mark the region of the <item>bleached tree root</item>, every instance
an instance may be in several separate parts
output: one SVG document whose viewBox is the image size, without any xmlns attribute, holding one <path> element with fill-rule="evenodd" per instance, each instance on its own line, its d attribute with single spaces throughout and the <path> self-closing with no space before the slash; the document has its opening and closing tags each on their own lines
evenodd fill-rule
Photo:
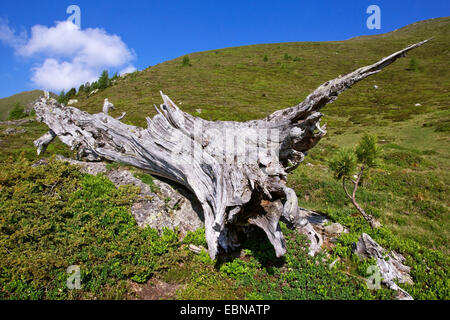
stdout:
<svg viewBox="0 0 450 320">
<path fill-rule="evenodd" d="M 413 300 L 413 298 L 393 281 L 396 280 L 400 283 L 414 284 L 410 275 L 409 276 L 410 267 L 404 265 L 403 263 L 405 259 L 402 255 L 392 252 L 389 253 L 376 242 L 371 237 L 364 232 L 360 237 L 356 245 L 356 252 L 360 257 L 367 258 L 372 258 L 376 261 L 380 277 L 379 278 L 381 282 L 391 289 L 397 291 L 398 300 Z"/>
<path fill-rule="evenodd" d="M 309 253 L 314 254 L 320 247 L 322 241 L 297 206 L 297 197 L 294 191 L 286 186 L 286 175 L 302 162 L 308 150 L 314 147 L 326 133 L 326 127 L 319 124 L 322 114 L 319 110 L 336 99 L 339 94 L 357 82 L 379 71 L 409 51 L 428 41 L 424 40 L 393 54 L 372 65 L 361 68 L 344 76 L 328 81 L 320 86 L 302 102 L 290 108 L 277 111 L 264 119 L 245 122 L 207 121 L 181 111 L 169 97 L 161 93 L 163 101 L 159 108 L 155 106 L 158 113 L 153 119 L 147 118 L 147 128 L 127 125 L 107 114 L 112 105 L 106 98 L 102 113 L 92 115 L 73 107 L 68 107 L 59 104 L 47 94 L 35 103 L 37 119 L 47 124 L 50 131 L 34 142 L 39 153 L 45 151 L 47 145 L 56 137 L 76 151 L 79 159 L 94 161 L 105 159 L 132 165 L 185 186 L 196 195 L 204 211 L 206 235 L 210 257 L 215 258 L 220 249 L 228 251 L 239 247 L 239 233 L 245 231 L 249 224 L 256 225 L 265 231 L 278 256 L 282 256 L 286 250 L 285 241 L 278 222 L 282 218 L 308 235 L 312 243 Z"/>
</svg>

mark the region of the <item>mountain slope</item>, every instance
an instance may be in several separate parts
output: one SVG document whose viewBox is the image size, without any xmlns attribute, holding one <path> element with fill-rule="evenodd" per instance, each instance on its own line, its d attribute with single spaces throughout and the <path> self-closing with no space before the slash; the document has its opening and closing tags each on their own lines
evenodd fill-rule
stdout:
<svg viewBox="0 0 450 320">
<path fill-rule="evenodd" d="M 373 62 L 410 44 L 433 37 L 432 41 L 412 52 L 408 56 L 342 94 L 337 101 L 322 110 L 329 132 L 287 179 L 299 198 L 299 206 L 321 212 L 332 222 L 340 223 L 350 231 L 325 244 L 328 257 L 311 258 L 306 254 L 304 241 L 297 233 L 286 230 L 288 251 L 286 259 L 277 259 L 264 233 L 245 242 L 239 257 L 231 255 L 212 262 L 204 251 L 197 255 L 189 251 L 188 244 L 205 245 L 204 232 L 200 229 L 182 242 L 177 242 L 177 235 L 168 232 L 160 238 L 152 231 L 138 229 L 130 218 L 129 205 L 134 189 L 117 190 L 102 176 L 80 176 L 79 172 L 66 164 L 52 163 L 49 167 L 31 166 L 38 158 L 32 142 L 49 129 L 44 124 L 28 123 L 21 125 L 27 134 L 6 135 L 6 125 L 0 125 L 0 220 L 5 222 L 1 230 L 6 250 L 0 250 L 0 298 L 125 298 L 127 283 L 134 288 L 147 281 L 147 290 L 160 281 L 180 289 L 174 297 L 185 299 L 230 299 L 239 298 L 262 299 L 390 299 L 393 294 L 386 289 L 368 290 L 364 280 L 371 262 L 359 260 L 351 250 L 363 231 L 388 250 L 395 250 L 406 258 L 414 283 L 399 285 L 417 299 L 450 299 L 448 280 L 449 266 L 450 213 L 448 199 L 450 180 L 450 102 L 448 89 L 450 85 L 449 60 L 450 21 L 448 17 L 418 22 L 387 34 L 354 38 L 346 41 L 267 44 L 216 50 L 189 54 L 191 66 L 183 66 L 181 57 L 126 76 L 110 87 L 93 95 L 79 94 L 77 107 L 93 113 L 100 112 L 106 96 L 116 107 L 112 115 L 127 111 L 124 122 L 145 126 L 145 117 L 155 114 L 153 103 L 160 104 L 159 89 L 170 96 L 184 110 L 210 120 L 245 120 L 264 117 L 275 110 L 294 105 L 323 82 Z M 327 168 L 327 162 L 339 147 L 355 145 L 364 133 L 377 135 L 383 152 L 378 167 L 369 171 L 357 193 L 358 203 L 383 223 L 383 228 L 372 230 L 346 199 L 341 185 Z M 66 269 L 71 263 L 79 265 L 83 271 L 83 290 L 69 290 L 65 288 Z M 55 154 L 72 155 L 71 151 L 56 139 L 41 157 Z M 25 261 L 22 257 L 24 252 L 30 255 Z"/>
<path fill-rule="evenodd" d="M 169 96 L 176 102 L 181 102 L 180 108 L 194 114 L 196 109 L 202 109 L 201 117 L 213 120 L 246 120 L 263 117 L 277 109 L 288 107 L 302 100 L 313 89 L 325 81 L 375 61 L 412 43 L 428 38 L 433 38 L 432 42 L 412 52 L 408 58 L 400 60 L 386 70 L 361 83 L 351 92 L 346 92 L 332 105 L 324 109 L 325 114 L 347 117 L 354 114 L 353 106 L 368 114 L 374 111 L 393 117 L 421 112 L 420 108 L 413 108 L 415 103 L 438 105 L 448 102 L 450 85 L 448 63 L 450 56 L 448 49 L 450 34 L 450 18 L 440 18 L 417 23 L 384 35 L 364 37 L 336 42 L 308 42 L 254 45 L 189 54 L 191 66 L 182 66 L 182 57 L 146 69 L 127 76 L 117 84 L 88 99 L 84 98 L 78 106 L 91 112 L 98 112 L 101 108 L 102 100 L 106 97 L 119 108 L 115 112 L 128 111 L 127 121 L 145 126 L 145 116 L 154 114 L 153 103 L 160 104 L 159 89 Z M 406 71 L 413 56 L 418 61 L 419 72 Z M 372 89 L 375 83 L 383 89 L 376 92 Z"/>
<path fill-rule="evenodd" d="M 9 111 L 13 108 L 16 103 L 20 103 L 22 106 L 26 107 L 30 103 L 31 103 L 44 93 L 42 90 L 33 90 L 31 91 L 26 91 L 4 98 L 0 99 L 0 120 L 7 120 L 9 113 Z"/>
</svg>

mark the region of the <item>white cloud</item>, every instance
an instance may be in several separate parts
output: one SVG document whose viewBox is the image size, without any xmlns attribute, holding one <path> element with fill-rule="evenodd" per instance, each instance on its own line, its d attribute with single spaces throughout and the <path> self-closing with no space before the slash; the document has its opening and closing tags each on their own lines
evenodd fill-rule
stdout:
<svg viewBox="0 0 450 320">
<path fill-rule="evenodd" d="M 31 69 L 32 74 L 31 79 L 35 85 L 42 89 L 61 91 L 76 87 L 83 83 L 97 79 L 102 70 L 112 68 L 123 69 L 121 73 L 125 70 L 137 70 L 130 64 L 136 57 L 134 51 L 128 48 L 119 36 L 107 34 L 105 30 L 98 28 L 80 29 L 70 21 L 57 22 L 55 26 L 49 27 L 40 25 L 32 26 L 31 35 L 28 39 L 24 33 L 16 36 L 14 31 L 5 23 L 0 23 L 0 39 L 6 44 L 14 48 L 16 53 L 21 56 L 38 59 L 38 65 Z"/>
<path fill-rule="evenodd" d="M 60 62 L 55 59 L 47 58 L 41 66 L 32 69 L 32 81 L 41 87 L 51 90 L 66 90 L 73 87 L 77 87 L 82 84 L 88 81 L 91 82 L 97 79 L 98 75 L 93 69 L 87 68 L 82 64 L 74 62 Z"/>
<path fill-rule="evenodd" d="M 7 45 L 13 47 L 13 48 L 17 48 L 24 44 L 26 41 L 27 36 L 26 31 L 22 31 L 19 35 L 16 35 L 14 30 L 9 27 L 8 22 L 7 20 L 0 19 L 0 41 L 1 41 Z"/>
</svg>

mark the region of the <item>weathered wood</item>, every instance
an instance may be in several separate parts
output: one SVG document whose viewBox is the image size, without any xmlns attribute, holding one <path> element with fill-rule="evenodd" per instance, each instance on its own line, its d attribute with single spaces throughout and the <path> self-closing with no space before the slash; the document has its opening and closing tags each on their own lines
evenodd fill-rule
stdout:
<svg viewBox="0 0 450 320">
<path fill-rule="evenodd" d="M 401 283 L 414 284 L 410 275 L 409 276 L 410 267 L 404 265 L 403 263 L 405 259 L 402 255 L 394 252 L 389 253 L 376 242 L 371 237 L 364 232 L 360 237 L 356 245 L 356 249 L 355 250 L 356 254 L 363 258 L 373 258 L 376 262 L 379 274 L 379 280 L 388 287 L 393 290 L 397 291 L 397 298 L 403 300 L 413 300 L 413 298 L 404 290 L 397 285 L 394 281 L 395 280 Z"/>
<path fill-rule="evenodd" d="M 315 146 L 326 133 L 325 125 L 319 126 L 323 114 L 318 111 L 327 104 L 333 102 L 341 92 L 349 88 L 355 83 L 379 71 L 409 51 L 427 42 L 426 40 L 402 50 L 373 64 L 322 84 L 301 103 L 293 107 L 275 112 L 264 119 L 245 122 L 207 121 L 181 111 L 169 97 L 161 93 L 164 103 L 156 108 L 158 114 L 151 119 L 147 118 L 147 129 L 125 124 L 108 115 L 108 110 L 114 106 L 106 99 L 101 113 L 91 115 L 76 108 L 61 105 L 47 95 L 36 102 L 34 106 L 38 120 L 47 124 L 51 131 L 34 142 L 40 154 L 56 136 L 64 143 L 77 151 L 78 158 L 93 161 L 105 159 L 129 164 L 184 185 L 196 195 L 204 210 L 206 237 L 210 256 L 214 258 L 220 249 L 227 251 L 239 247 L 239 233 L 245 231 L 249 224 L 256 225 L 265 231 L 278 257 L 285 253 L 285 242 L 278 223 L 281 217 L 307 235 L 311 241 L 310 253 L 314 254 L 320 247 L 322 241 L 299 209 L 295 192 L 286 186 L 286 175 L 302 162 L 308 150 Z"/>
</svg>

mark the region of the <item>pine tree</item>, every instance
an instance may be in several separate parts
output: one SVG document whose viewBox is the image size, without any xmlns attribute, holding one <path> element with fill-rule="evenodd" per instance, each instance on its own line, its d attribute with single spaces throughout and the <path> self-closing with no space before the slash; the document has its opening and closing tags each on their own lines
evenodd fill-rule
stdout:
<svg viewBox="0 0 450 320">
<path fill-rule="evenodd" d="M 360 206 L 356 200 L 356 192 L 362 180 L 364 172 L 370 168 L 376 167 L 378 158 L 380 154 L 380 150 L 378 146 L 376 137 L 371 135 L 366 134 L 362 138 L 356 149 L 348 148 L 341 148 L 336 154 L 328 163 L 329 167 L 333 173 L 336 180 L 340 180 L 345 193 L 355 207 L 369 224 L 372 228 L 381 226 L 380 224 L 374 217 L 369 214 Z M 353 188 L 352 192 L 349 192 L 346 185 L 348 181 L 353 184 Z"/>
<path fill-rule="evenodd" d="M 75 97 L 76 93 L 76 89 L 75 88 L 71 88 L 65 95 L 65 98 L 67 101 L 74 97 Z"/>
<path fill-rule="evenodd" d="M 107 70 L 104 70 L 101 75 L 99 79 L 98 80 L 98 88 L 101 89 L 106 89 L 109 85 L 110 80 L 109 79 L 109 75 Z"/>
<path fill-rule="evenodd" d="M 58 102 L 62 104 L 68 103 L 67 102 L 67 101 L 64 90 L 62 90 L 59 95 L 57 99 Z"/>
</svg>

